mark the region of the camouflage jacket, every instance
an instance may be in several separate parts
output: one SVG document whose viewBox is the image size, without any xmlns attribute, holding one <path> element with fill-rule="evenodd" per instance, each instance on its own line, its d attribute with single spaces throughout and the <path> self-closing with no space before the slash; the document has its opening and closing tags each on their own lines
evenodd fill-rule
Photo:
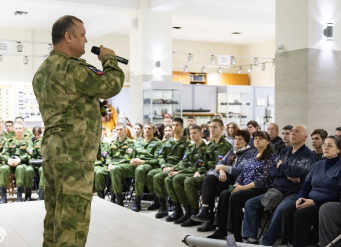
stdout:
<svg viewBox="0 0 341 247">
<path fill-rule="evenodd" d="M 99 150 L 100 154 L 100 158 L 95 162 L 95 166 L 102 166 L 104 167 L 106 163 L 107 158 L 108 158 L 109 150 L 109 148 L 110 150 L 109 145 L 106 141 L 102 140 L 100 142 L 100 148 Z"/>
<path fill-rule="evenodd" d="M 106 162 L 107 165 L 111 164 L 114 165 L 120 164 L 127 163 L 127 160 L 133 152 L 134 146 L 134 141 L 127 137 L 126 137 L 123 142 L 119 142 L 119 138 L 117 138 L 113 141 L 111 141 L 108 156 Z"/>
<path fill-rule="evenodd" d="M 128 159 L 130 162 L 130 159 L 138 158 L 145 161 L 145 163 L 154 167 L 158 165 L 158 155 L 159 151 L 161 148 L 161 143 L 155 138 L 153 138 L 150 142 L 146 142 L 145 139 L 143 139 L 136 141 L 134 147 L 133 152 Z"/>
<path fill-rule="evenodd" d="M 170 167 L 172 167 L 178 163 L 183 157 L 185 153 L 186 148 L 190 145 L 190 142 L 186 139 L 187 138 L 183 136 L 177 141 L 175 141 L 174 137 L 172 137 L 164 141 L 159 157 L 159 163 L 161 166 L 161 168 Z"/>
<path fill-rule="evenodd" d="M 10 132 L 5 132 L 4 130 L 1 134 L 1 137 L 3 137 L 8 140 L 8 139 L 12 139 L 15 138 L 15 132 L 14 131 Z"/>
<path fill-rule="evenodd" d="M 182 160 L 176 165 L 174 167 L 174 171 L 178 171 L 180 173 L 178 174 L 189 173 L 194 173 L 198 170 L 201 175 L 204 175 L 206 173 L 207 169 L 207 162 L 206 145 L 203 141 L 202 144 L 197 148 L 195 144 L 195 143 L 189 145 Z"/>
<path fill-rule="evenodd" d="M 30 144 L 31 140 L 31 139 L 27 137 L 23 137 L 25 138 L 19 142 L 16 138 L 7 140 L 4 147 L 3 159 L 7 165 L 8 158 L 12 158 L 12 156 L 18 156 L 21 160 L 21 164 L 25 164 L 27 165 L 29 164 L 30 156 L 27 150 Z"/>
<path fill-rule="evenodd" d="M 31 140 L 29 145 L 27 149 L 28 153 L 31 157 L 33 159 L 42 159 L 41 148 L 42 138 L 40 138 L 34 141 L 34 142 Z"/>
<path fill-rule="evenodd" d="M 44 124 L 46 128 L 44 132 L 42 143 L 42 152 L 43 160 L 76 161 L 91 161 L 95 162 L 99 147 L 101 132 L 102 117 L 100 111 L 99 98 L 106 99 L 110 98 L 119 93 L 122 88 L 124 81 L 124 73 L 118 66 L 115 55 L 105 55 L 102 61 L 104 72 L 98 70 L 89 64 L 83 59 L 71 57 L 64 53 L 53 50 L 37 71 L 32 82 L 35 95 L 37 99 Z"/>
<path fill-rule="evenodd" d="M 229 150 L 233 148 L 231 144 L 222 136 L 217 144 L 215 141 L 216 140 L 211 140 L 207 145 L 206 152 L 208 156 L 208 168 L 214 168 L 217 164 L 218 162 L 222 160 Z"/>
<path fill-rule="evenodd" d="M 24 133 L 24 137 L 28 137 L 32 139 L 33 135 L 32 132 L 25 128 Z M 15 134 L 14 135 L 15 137 Z"/>
</svg>

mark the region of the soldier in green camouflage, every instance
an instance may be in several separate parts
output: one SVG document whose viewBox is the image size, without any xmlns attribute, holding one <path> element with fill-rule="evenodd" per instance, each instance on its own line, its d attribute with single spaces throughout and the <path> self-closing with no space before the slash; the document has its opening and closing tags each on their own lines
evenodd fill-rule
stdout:
<svg viewBox="0 0 341 247">
<path fill-rule="evenodd" d="M 24 127 L 21 123 L 16 123 L 15 128 L 16 138 L 7 140 L 4 147 L 3 159 L 5 163 L 4 165 L 0 167 L 0 187 L 2 191 L 2 197 L 0 203 L 7 203 L 7 188 L 8 178 L 11 173 L 15 174 L 17 190 L 17 202 L 23 202 L 22 194 L 24 191 L 24 186 L 28 186 L 28 181 L 26 181 L 26 176 L 25 171 L 29 162 L 30 157 L 27 152 L 27 148 L 31 140 L 23 135 L 24 133 Z M 31 179 L 30 184 L 29 188 L 33 187 L 32 186 L 32 181 Z"/>
<path fill-rule="evenodd" d="M 86 32 L 81 20 L 72 16 L 63 16 L 55 22 L 52 28 L 52 37 L 53 49 L 50 54 L 38 69 L 32 82 L 34 91 L 45 126 L 44 136 L 42 142 L 43 169 L 45 178 L 45 203 L 46 215 L 44 221 L 44 234 L 43 246 L 85 246 L 89 229 L 94 172 L 94 168 L 98 152 L 101 135 L 102 118 L 99 98 L 108 99 L 119 93 L 123 86 L 124 80 L 124 72 L 119 68 L 114 51 L 101 46 L 98 58 L 102 64 L 104 71 L 100 71 L 80 58 L 85 52 Z"/>
<path fill-rule="evenodd" d="M 229 150 L 232 149 L 232 145 L 221 135 L 224 129 L 224 123 L 219 119 L 213 119 L 209 125 L 210 134 L 211 140 L 208 144 L 206 148 L 207 164 L 209 170 L 214 169 L 217 163 L 222 160 Z M 191 207 L 195 212 L 199 211 L 199 201 L 198 203 L 199 198 L 198 191 L 202 189 L 202 184 L 205 174 L 198 172 L 197 176 L 189 177 L 185 180 L 184 186 L 185 184 L 185 192 L 187 196 L 188 201 Z M 197 223 L 191 219 L 189 219 L 181 225 L 185 227 L 190 226 L 197 225 Z"/>
<path fill-rule="evenodd" d="M 32 139 L 33 135 L 32 132 L 25 128 L 24 131 L 24 136 Z M 19 116 L 20 117 L 16 117 L 15 119 L 15 123 L 22 123 L 25 127 L 25 123 L 24 118 Z"/>
<path fill-rule="evenodd" d="M 116 125 L 117 137 L 115 140 L 111 141 L 110 146 L 109 152 L 106 163 L 107 167 L 107 172 L 111 172 L 110 173 L 112 183 L 111 187 L 114 188 L 114 184 L 113 182 L 115 178 L 114 175 L 113 168 L 118 165 L 125 164 L 128 162 L 130 162 L 130 158 L 133 152 L 133 150 L 135 142 L 129 138 L 127 137 L 127 133 L 125 125 L 123 123 L 119 123 Z M 115 203 L 115 194 L 113 190 L 111 193 L 111 202 Z"/>
<path fill-rule="evenodd" d="M 174 166 L 178 164 L 182 159 L 185 153 L 186 148 L 189 146 L 190 142 L 182 135 L 183 125 L 183 120 L 180 118 L 175 118 L 172 124 L 174 136 L 166 140 L 163 144 L 162 149 L 159 156 L 159 163 L 162 168 L 155 169 L 149 172 L 147 176 L 147 187 L 152 195 L 156 195 L 156 198 L 154 200 L 154 204 L 149 207 L 148 210 L 160 209 L 159 211 L 155 216 L 156 218 L 160 218 L 168 216 L 168 211 L 166 203 L 165 192 L 165 187 L 164 180 L 170 172 L 174 171 Z"/>
<path fill-rule="evenodd" d="M 110 150 L 109 145 L 107 142 L 102 139 L 100 142 L 100 148 L 99 150 L 100 154 L 100 158 L 95 162 L 94 175 L 94 187 L 95 187 L 97 191 L 98 197 L 104 199 L 105 197 L 104 191 L 105 187 L 105 179 L 109 174 L 106 164 L 106 162 L 108 158 L 109 148 Z"/>
<path fill-rule="evenodd" d="M 194 124 L 189 127 L 189 132 L 191 141 L 195 143 L 190 144 L 185 153 L 183 160 L 174 166 L 174 171 L 168 174 L 165 180 L 167 191 L 172 200 L 175 204 L 175 208 L 173 214 L 167 217 L 166 221 L 170 222 L 174 222 L 176 224 L 183 224 L 194 214 L 199 213 L 195 209 L 191 209 L 187 196 L 184 189 L 184 183 L 187 177 L 195 177 L 201 174 L 205 174 L 207 169 L 206 146 L 201 137 L 202 133 L 201 127 Z M 181 204 L 185 207 L 185 215 L 182 211 Z"/>
<path fill-rule="evenodd" d="M 13 129 L 14 128 L 13 123 L 12 121 L 6 121 L 5 124 L 6 131 L 5 133 L 5 137 L 8 141 L 8 139 L 13 139 L 15 137 L 15 133 Z"/>
<path fill-rule="evenodd" d="M 146 174 L 159 164 L 158 157 L 158 153 L 161 147 L 161 143 L 154 137 L 154 133 L 155 127 L 153 123 L 148 122 L 144 124 L 143 132 L 144 130 L 144 139 L 139 140 L 135 143 L 132 154 L 129 158 L 131 163 L 118 165 L 113 167 L 111 172 L 113 173 L 112 180 L 113 185 L 112 189 L 116 196 L 117 204 L 123 206 L 122 191 L 122 179 L 127 178 L 135 178 L 135 200 L 133 205 L 131 209 L 137 212 L 141 210 L 141 199 L 145 185 L 146 181 Z"/>
</svg>

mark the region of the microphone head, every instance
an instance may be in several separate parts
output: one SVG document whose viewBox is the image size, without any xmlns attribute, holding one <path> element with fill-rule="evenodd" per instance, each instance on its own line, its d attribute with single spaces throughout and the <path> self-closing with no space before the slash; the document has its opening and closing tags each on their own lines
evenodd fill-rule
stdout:
<svg viewBox="0 0 341 247">
<path fill-rule="evenodd" d="M 91 50 L 92 53 L 98 55 L 99 55 L 100 51 L 100 48 L 95 46 L 93 46 Z"/>
</svg>

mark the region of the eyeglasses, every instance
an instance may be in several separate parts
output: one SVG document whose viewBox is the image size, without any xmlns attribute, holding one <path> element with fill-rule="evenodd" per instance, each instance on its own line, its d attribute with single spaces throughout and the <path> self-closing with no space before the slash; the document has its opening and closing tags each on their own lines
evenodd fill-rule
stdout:
<svg viewBox="0 0 341 247">
<path fill-rule="evenodd" d="M 332 148 L 336 146 L 334 145 L 328 144 L 324 144 L 323 143 L 322 148 Z"/>
</svg>

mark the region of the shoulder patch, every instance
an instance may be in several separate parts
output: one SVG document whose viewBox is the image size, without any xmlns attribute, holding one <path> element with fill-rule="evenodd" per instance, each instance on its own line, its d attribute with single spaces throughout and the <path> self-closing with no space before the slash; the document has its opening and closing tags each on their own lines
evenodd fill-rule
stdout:
<svg viewBox="0 0 341 247">
<path fill-rule="evenodd" d="M 205 148 L 207 147 L 202 147 L 203 150 L 207 149 Z"/>
<path fill-rule="evenodd" d="M 103 75 L 106 73 L 102 71 L 97 69 L 96 67 L 91 66 L 87 66 L 88 68 L 96 74 L 99 75 Z"/>
</svg>

